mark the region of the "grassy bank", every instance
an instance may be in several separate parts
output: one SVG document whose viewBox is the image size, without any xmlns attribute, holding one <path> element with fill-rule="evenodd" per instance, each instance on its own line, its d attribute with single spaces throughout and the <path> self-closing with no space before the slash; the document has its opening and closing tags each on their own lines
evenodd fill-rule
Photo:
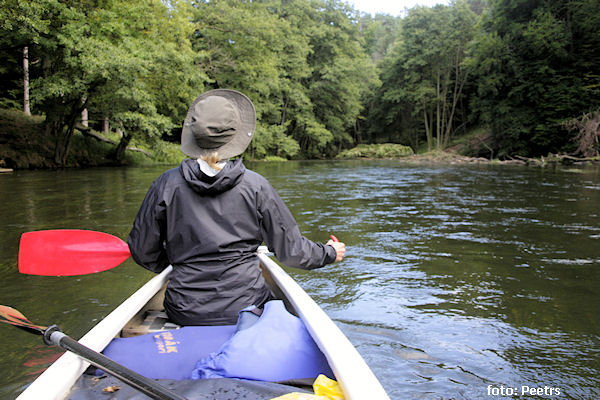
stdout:
<svg viewBox="0 0 600 400">
<path fill-rule="evenodd" d="M 49 160 L 53 150 L 52 144 L 44 137 L 42 124 L 44 119 L 40 117 L 29 117 L 18 111 L 8 110 L 0 110 L 0 167 L 11 168 L 47 168 L 51 167 Z"/>
<path fill-rule="evenodd" d="M 347 159 L 370 158 L 374 159 L 393 158 L 400 158 L 414 155 L 413 151 L 410 147 L 398 144 L 390 143 L 385 143 L 381 144 L 361 144 L 351 149 L 342 151 L 336 158 L 341 159 Z"/>
<path fill-rule="evenodd" d="M 0 109 L 0 168 L 25 169 L 50 169 L 59 167 L 54 161 L 54 138 L 47 135 L 43 127 L 44 119 L 38 116 L 26 116 L 21 111 Z M 127 150 L 124 161 L 118 164 L 112 156 L 117 144 L 102 141 L 76 131 L 73 136 L 69 154 L 65 168 L 123 165 L 176 164 L 184 158 L 177 144 L 159 141 L 150 147 L 146 144 L 132 142 L 131 146 L 143 151 Z M 116 134 L 112 137 L 106 138 L 117 142 L 118 138 Z"/>
<path fill-rule="evenodd" d="M 483 129 L 476 129 L 461 137 L 455 138 L 447 150 L 427 152 L 425 148 L 416 155 L 410 147 L 391 143 L 366 145 L 362 144 L 342 152 L 335 158 L 340 159 L 400 159 L 408 163 L 433 164 L 460 164 L 479 163 L 528 165 L 545 167 L 560 164 L 599 164 L 600 160 L 596 157 L 580 159 L 558 154 L 534 159 L 516 156 L 505 160 L 496 159 L 491 148 L 489 132 Z M 60 167 L 54 162 L 54 138 L 47 135 L 44 129 L 44 118 L 37 116 L 26 116 L 21 111 L 0 109 L 0 169 L 51 169 Z M 177 165 L 185 156 L 179 151 L 179 144 L 158 140 L 150 144 L 132 141 L 123 161 L 117 163 L 112 156 L 120 137 L 115 131 L 104 136 L 97 132 L 85 135 L 77 130 L 73 136 L 70 150 L 66 165 L 62 166 L 67 168 L 126 165 L 145 165 L 162 164 Z M 264 161 L 286 161 L 283 157 L 267 156 Z"/>
</svg>

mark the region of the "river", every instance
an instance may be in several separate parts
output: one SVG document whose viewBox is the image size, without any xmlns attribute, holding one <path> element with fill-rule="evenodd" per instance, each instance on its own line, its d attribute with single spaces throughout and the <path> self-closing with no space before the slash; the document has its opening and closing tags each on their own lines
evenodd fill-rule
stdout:
<svg viewBox="0 0 600 400">
<path fill-rule="evenodd" d="M 324 242 L 333 233 L 348 245 L 346 260 L 317 271 L 288 271 L 340 326 L 373 369 L 392 399 L 600 399 L 600 172 L 599 168 L 544 169 L 510 166 L 463 166 L 409 165 L 394 161 L 345 161 L 329 162 L 246 163 L 249 167 L 266 176 L 289 206 L 306 237 Z M 23 171 L 0 175 L 0 217 L 4 227 L 0 233 L 0 303 L 14 307 L 39 324 L 56 324 L 77 339 L 153 275 L 128 260 L 117 268 L 97 274 L 72 277 L 27 276 L 17 273 L 18 244 L 21 233 L 42 229 L 75 228 L 101 231 L 125 238 L 149 184 L 167 167 L 107 168 L 57 171 Z M 0 354 L 0 398 L 14 399 L 61 351 L 41 345 L 41 338 L 2 324 Z"/>
</svg>

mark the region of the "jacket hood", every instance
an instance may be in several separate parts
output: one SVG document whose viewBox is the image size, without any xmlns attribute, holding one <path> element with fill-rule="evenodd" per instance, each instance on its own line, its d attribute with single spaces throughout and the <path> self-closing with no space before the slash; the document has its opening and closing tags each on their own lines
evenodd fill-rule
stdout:
<svg viewBox="0 0 600 400">
<path fill-rule="evenodd" d="M 219 173 L 213 177 L 208 176 L 202 172 L 196 159 L 186 159 L 181 164 L 179 168 L 182 176 L 189 186 L 197 193 L 208 195 L 215 195 L 229 190 L 238 184 L 246 170 L 242 162 L 242 158 L 227 163 Z"/>
</svg>

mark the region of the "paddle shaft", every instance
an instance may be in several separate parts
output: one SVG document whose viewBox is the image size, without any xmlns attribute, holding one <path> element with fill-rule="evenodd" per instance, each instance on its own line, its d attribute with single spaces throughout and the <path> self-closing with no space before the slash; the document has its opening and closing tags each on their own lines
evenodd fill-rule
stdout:
<svg viewBox="0 0 600 400">
<path fill-rule="evenodd" d="M 117 363 L 100 353 L 94 351 L 76 341 L 65 334 L 54 324 L 44 332 L 44 340 L 46 344 L 53 344 L 76 354 L 80 357 L 86 360 L 91 364 L 107 372 L 154 399 L 163 400 L 186 400 L 182 396 L 135 372 Z"/>
</svg>

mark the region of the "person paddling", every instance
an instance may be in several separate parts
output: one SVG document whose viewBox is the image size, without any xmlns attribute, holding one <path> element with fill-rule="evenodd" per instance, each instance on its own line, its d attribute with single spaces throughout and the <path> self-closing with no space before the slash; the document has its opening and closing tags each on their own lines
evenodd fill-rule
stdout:
<svg viewBox="0 0 600 400">
<path fill-rule="evenodd" d="M 191 158 L 183 161 L 180 166 L 165 172 L 152 183 L 136 217 L 127 241 L 133 258 L 138 264 L 151 271 L 158 273 L 171 264 L 173 268 L 164 301 L 165 310 L 172 321 L 181 325 L 227 325 L 236 323 L 239 311 L 250 305 L 262 306 L 272 295 L 262 275 L 256 253 L 259 246 L 264 242 L 280 261 L 287 266 L 305 269 L 319 268 L 344 258 L 346 244 L 331 239 L 325 244 L 313 242 L 302 235 L 293 216 L 278 194 L 265 178 L 245 167 L 241 158 L 230 160 L 242 154 L 252 140 L 256 125 L 256 116 L 254 106 L 248 97 L 237 91 L 226 89 L 215 89 L 202 94 L 192 103 L 184 122 L 181 141 L 181 151 Z"/>
</svg>

